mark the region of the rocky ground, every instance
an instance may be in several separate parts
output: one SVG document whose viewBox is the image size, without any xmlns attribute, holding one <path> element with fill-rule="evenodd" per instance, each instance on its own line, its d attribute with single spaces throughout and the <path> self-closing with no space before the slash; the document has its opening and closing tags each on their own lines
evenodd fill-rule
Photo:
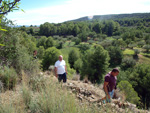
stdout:
<svg viewBox="0 0 150 113">
<path fill-rule="evenodd" d="M 105 96 L 105 94 L 103 90 L 103 85 L 97 86 L 99 85 L 94 85 L 88 81 L 87 80 L 81 81 L 78 79 L 76 79 L 72 80 L 67 80 L 67 83 L 63 84 L 62 83 L 63 87 L 67 87 L 69 89 L 70 93 L 74 93 L 78 99 L 79 99 L 81 103 L 84 102 L 88 102 L 90 104 L 97 104 L 97 106 L 103 107 L 105 110 L 105 106 L 109 105 L 112 109 L 112 111 L 120 113 L 125 112 L 142 113 L 150 113 L 150 111 L 138 109 L 135 104 L 132 104 L 126 101 L 125 100 L 123 95 L 119 93 L 119 91 L 116 92 L 116 99 L 112 99 L 111 103 L 109 103 L 103 104 L 102 102 L 98 101 Z M 46 76 L 49 75 L 47 76 L 51 75 L 50 77 L 54 79 L 54 81 L 57 81 L 57 78 L 55 76 L 51 76 L 54 74 L 46 73 L 45 74 Z"/>
<path fill-rule="evenodd" d="M 85 102 L 89 104 L 94 104 L 106 110 L 109 105 L 111 107 L 108 107 L 112 109 L 112 112 L 119 113 L 125 112 L 142 113 L 150 113 L 150 111 L 137 109 L 135 105 L 125 101 L 121 95 L 120 95 L 118 99 L 112 99 L 111 103 L 108 103 L 104 104 L 98 100 L 102 99 L 101 98 L 105 96 L 105 94 L 102 88 L 102 85 L 98 86 L 99 85 L 94 85 L 87 81 L 73 80 L 67 80 L 67 83 L 63 84 L 62 82 L 62 87 L 63 87 L 67 88 L 69 92 L 75 94 L 77 98 L 80 102 L 81 103 L 85 103 Z M 21 90 L 18 84 L 15 91 L 6 91 L 5 93 L 1 93 L 0 96 L 1 100 L 1 104 L 4 103 L 6 103 L 7 99 L 9 102 L 9 98 L 13 98 L 15 99 L 20 97 L 20 93 L 19 93 Z M 53 79 L 53 81 L 58 82 L 56 77 L 48 72 L 44 73 L 40 73 L 46 78 L 49 79 Z"/>
</svg>

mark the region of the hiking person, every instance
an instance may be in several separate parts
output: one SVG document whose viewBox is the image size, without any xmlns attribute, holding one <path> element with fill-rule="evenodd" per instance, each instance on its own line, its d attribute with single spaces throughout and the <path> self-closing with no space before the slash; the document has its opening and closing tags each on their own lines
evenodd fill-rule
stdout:
<svg viewBox="0 0 150 113">
<path fill-rule="evenodd" d="M 64 83 L 67 81 L 67 70 L 65 60 L 64 62 L 63 57 L 61 54 L 59 57 L 59 60 L 55 62 L 55 74 L 58 79 L 58 80 L 60 83 L 62 79 Z"/>
<path fill-rule="evenodd" d="M 33 58 L 36 59 L 37 59 L 37 50 L 34 50 L 33 53 Z"/>
<path fill-rule="evenodd" d="M 113 68 L 115 69 L 112 69 L 112 71 L 105 75 L 104 82 L 104 87 L 103 85 L 104 91 L 106 96 L 103 98 L 99 100 L 103 102 L 103 103 L 108 102 L 106 103 L 110 103 L 112 98 L 113 98 L 114 94 L 114 89 L 116 89 L 116 83 L 117 77 L 115 77 L 119 74 L 119 70 L 117 68 Z"/>
</svg>

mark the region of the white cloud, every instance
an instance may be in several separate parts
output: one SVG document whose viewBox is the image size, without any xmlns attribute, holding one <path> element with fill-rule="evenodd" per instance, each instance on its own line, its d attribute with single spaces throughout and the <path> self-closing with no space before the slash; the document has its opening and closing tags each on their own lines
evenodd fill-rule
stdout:
<svg viewBox="0 0 150 113">
<path fill-rule="evenodd" d="M 68 1 L 67 1 L 63 4 L 49 7 L 39 8 L 31 10 L 26 10 L 25 13 L 21 12 L 14 12 L 9 14 L 8 17 L 9 18 L 12 20 L 16 20 L 16 23 L 19 25 L 39 25 L 45 23 L 43 22 L 48 22 L 52 23 L 52 22 L 56 23 L 63 22 L 69 20 L 76 19 L 85 16 L 99 15 L 108 14 L 112 14 L 129 13 L 148 12 L 150 12 L 149 7 L 150 7 L 150 3 L 149 0 L 128 0 L 124 1 L 120 0 L 70 0 Z"/>
</svg>

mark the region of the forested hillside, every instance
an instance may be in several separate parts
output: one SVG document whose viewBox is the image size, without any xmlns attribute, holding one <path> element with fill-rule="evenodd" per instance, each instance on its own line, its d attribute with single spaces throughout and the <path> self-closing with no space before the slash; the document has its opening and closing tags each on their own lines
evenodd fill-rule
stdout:
<svg viewBox="0 0 150 113">
<path fill-rule="evenodd" d="M 144 13 L 142 14 L 124 14 L 116 15 L 94 16 L 92 20 L 88 20 L 87 17 L 75 20 L 57 24 L 46 22 L 40 25 L 40 27 L 34 26 L 27 27 L 23 26 L 19 27 L 9 27 L 13 26 L 12 22 L 7 20 L 2 16 L 0 17 L 1 21 L 0 26 L 1 26 L 0 37 L 0 80 L 1 86 L 4 90 L 13 89 L 18 82 L 22 80 L 22 75 L 30 76 L 29 85 L 32 84 L 32 91 L 36 86 L 37 82 L 43 80 L 35 77 L 40 70 L 45 71 L 53 68 L 54 63 L 58 60 L 58 56 L 61 54 L 63 55 L 67 65 L 68 73 L 67 77 L 71 80 L 74 76 L 79 75 L 81 80 L 86 79 L 90 81 L 94 84 L 99 84 L 103 83 L 104 76 L 113 68 L 119 68 L 120 72 L 117 79 L 118 87 L 124 92 L 126 96 L 126 100 L 137 105 L 140 108 L 148 109 L 150 106 L 150 80 L 149 82 L 150 76 L 150 13 Z M 27 106 L 27 108 L 33 108 L 36 106 Z M 37 55 L 33 53 L 37 51 Z M 25 94 L 30 92 L 24 92 Z"/>
<path fill-rule="evenodd" d="M 149 82 L 148 80 L 150 76 L 149 74 L 150 68 L 149 69 L 150 55 L 150 13 L 144 13 L 142 14 L 128 14 L 112 15 L 98 16 L 94 16 L 92 20 L 87 20 L 81 19 L 78 21 L 71 21 L 57 24 L 45 22 L 45 23 L 40 25 L 40 27 L 33 26 L 27 27 L 23 26 L 16 29 L 19 29 L 35 37 L 37 42 L 36 44 L 38 53 L 38 58 L 41 60 L 44 71 L 48 69 L 49 65 L 54 65 L 54 63 L 57 59 L 58 54 L 63 54 L 65 59 L 67 62 L 67 66 L 69 70 L 69 74 L 70 78 L 75 72 L 81 75 L 81 79 L 84 79 L 86 76 L 92 83 L 102 83 L 104 75 L 108 72 L 111 68 L 118 67 L 121 71 L 118 77 L 118 83 L 123 80 L 128 81 L 132 86 L 138 95 L 136 102 L 137 105 L 141 107 L 148 108 L 150 103 L 149 102 Z M 51 52 L 55 51 L 55 55 Z"/>
</svg>

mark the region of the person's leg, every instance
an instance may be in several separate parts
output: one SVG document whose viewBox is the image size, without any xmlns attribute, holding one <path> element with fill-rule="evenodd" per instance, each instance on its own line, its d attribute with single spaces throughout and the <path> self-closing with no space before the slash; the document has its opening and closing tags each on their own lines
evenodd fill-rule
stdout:
<svg viewBox="0 0 150 113">
<path fill-rule="evenodd" d="M 114 91 L 113 89 L 110 93 L 109 91 L 109 94 L 111 98 L 112 99 L 114 95 Z"/>
<path fill-rule="evenodd" d="M 58 81 L 61 82 L 62 78 L 62 74 L 58 74 Z"/>
<path fill-rule="evenodd" d="M 63 82 L 66 83 L 67 79 L 66 73 L 64 73 L 63 76 Z"/>
</svg>

